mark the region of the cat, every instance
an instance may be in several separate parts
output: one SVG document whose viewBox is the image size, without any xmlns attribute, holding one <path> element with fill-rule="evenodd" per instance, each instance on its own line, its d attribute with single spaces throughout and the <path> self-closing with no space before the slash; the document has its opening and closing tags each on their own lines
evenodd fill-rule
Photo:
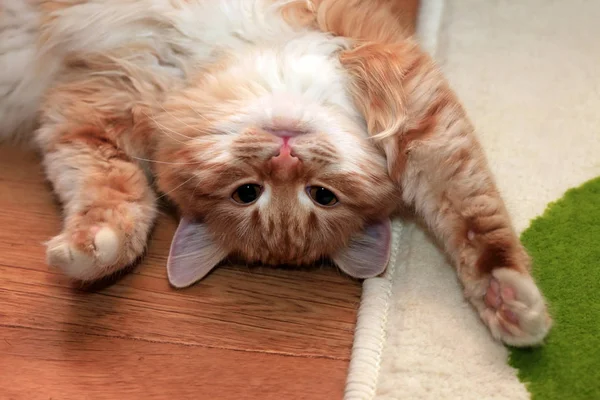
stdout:
<svg viewBox="0 0 600 400">
<path fill-rule="evenodd" d="M 4 0 L 0 8 L 0 64 L 7 66 L 0 74 L 2 136 L 5 140 L 22 138 L 34 130 L 33 141 L 43 157 L 43 167 L 64 209 L 64 230 L 47 243 L 47 261 L 76 280 L 91 281 L 128 267 L 143 255 L 157 211 L 157 199 L 165 197 L 175 204 L 182 218 L 172 242 L 167 268 L 168 279 L 174 287 L 186 287 L 200 280 L 228 255 L 266 264 L 306 264 L 327 256 L 344 272 L 359 279 L 377 276 L 385 270 L 390 255 L 390 216 L 401 208 L 412 208 L 425 222 L 453 262 L 468 298 L 496 339 L 518 347 L 542 343 L 552 324 L 544 299 L 531 276 L 529 257 L 518 239 L 468 117 L 431 58 L 420 49 L 397 16 L 395 1 L 319 0 L 55 0 Z"/>
</svg>

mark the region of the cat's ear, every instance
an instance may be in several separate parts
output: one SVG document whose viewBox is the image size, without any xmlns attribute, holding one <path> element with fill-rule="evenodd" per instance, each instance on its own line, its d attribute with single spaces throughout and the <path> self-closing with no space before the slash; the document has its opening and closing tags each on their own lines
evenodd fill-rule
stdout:
<svg viewBox="0 0 600 400">
<path fill-rule="evenodd" d="M 331 257 L 335 264 L 345 273 L 355 278 L 362 279 L 373 277 L 378 275 L 385 271 L 389 261 L 391 252 L 391 242 L 392 238 L 391 223 L 389 219 L 385 219 L 368 225 L 360 232 L 351 237 L 350 241 L 347 247 L 340 250 Z"/>
<path fill-rule="evenodd" d="M 445 84 L 441 75 L 431 57 L 421 50 L 416 43 L 410 40 L 404 40 L 399 42 L 375 43 L 363 43 L 340 53 L 340 61 L 349 76 L 349 90 L 355 104 L 365 118 L 369 134 L 376 139 L 386 153 L 389 174 L 394 181 L 398 182 L 404 170 L 408 155 L 415 141 L 423 140 L 433 124 L 444 116 L 439 114 L 443 104 L 452 101 L 452 93 Z"/>
<path fill-rule="evenodd" d="M 177 288 L 181 288 L 189 286 L 201 279 L 220 263 L 228 255 L 214 240 L 203 223 L 197 222 L 182 218 L 176 231 L 171 244 L 167 265 L 167 271 L 170 284 Z"/>
</svg>

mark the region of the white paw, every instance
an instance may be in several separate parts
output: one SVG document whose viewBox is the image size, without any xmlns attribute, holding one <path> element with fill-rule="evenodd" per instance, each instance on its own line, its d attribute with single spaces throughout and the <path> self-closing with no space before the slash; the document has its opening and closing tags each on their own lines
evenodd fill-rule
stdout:
<svg viewBox="0 0 600 400">
<path fill-rule="evenodd" d="M 106 227 L 93 227 L 84 232 L 77 232 L 73 234 L 63 233 L 50 240 L 47 244 L 47 261 L 50 266 L 61 268 L 69 276 L 77 280 L 88 281 L 96 279 L 109 273 L 111 268 L 118 260 L 120 248 L 120 240 L 114 229 Z"/>
<path fill-rule="evenodd" d="M 97 262 L 103 265 L 112 265 L 117 259 L 119 254 L 120 244 L 119 238 L 112 228 L 102 227 L 96 234 L 94 238 L 95 253 Z"/>
<path fill-rule="evenodd" d="M 540 344 L 549 332 L 552 323 L 547 311 L 544 299 L 531 277 L 508 268 L 499 268 L 494 270 L 484 297 L 485 308 L 481 309 L 481 317 L 487 323 L 493 336 L 509 345 L 518 346 L 528 346 Z"/>
</svg>

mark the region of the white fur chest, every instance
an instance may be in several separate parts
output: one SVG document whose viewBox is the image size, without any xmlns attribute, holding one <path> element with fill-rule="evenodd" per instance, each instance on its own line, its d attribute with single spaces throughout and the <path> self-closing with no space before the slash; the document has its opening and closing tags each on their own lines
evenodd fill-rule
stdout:
<svg viewBox="0 0 600 400">
<path fill-rule="evenodd" d="M 293 119 L 316 130 L 331 131 L 347 129 L 338 117 L 341 112 L 355 128 L 358 123 L 364 133 L 362 119 L 347 94 L 347 75 L 339 63 L 337 53 L 348 46 L 347 40 L 320 32 L 294 28 L 283 19 L 280 9 L 287 1 L 258 0 L 182 1 L 152 0 L 134 1 L 104 0 L 86 3 L 87 7 L 97 7 L 99 3 L 111 2 L 110 13 L 97 9 L 89 13 L 99 16 L 95 19 L 101 27 L 86 26 L 90 33 L 79 33 L 76 37 L 99 37 L 97 32 L 106 32 L 106 42 L 96 41 L 94 45 L 113 46 L 134 41 L 148 41 L 174 65 L 186 65 L 192 70 L 195 65 L 209 64 L 224 52 L 234 59 L 227 66 L 230 76 L 244 76 L 249 85 L 246 89 L 253 90 L 258 101 L 244 107 L 225 130 L 235 131 L 262 116 L 266 124 L 276 118 Z"/>
<path fill-rule="evenodd" d="M 40 60 L 54 57 L 56 64 L 66 53 L 104 52 L 141 44 L 153 50 L 151 67 L 156 73 L 182 76 L 199 64 L 210 64 L 222 51 L 230 54 L 237 60 L 230 65 L 231 74 L 248 76 L 264 96 L 250 107 L 261 108 L 266 118 L 281 115 L 323 121 L 328 118 L 315 118 L 312 110 L 317 104 L 335 107 L 355 121 L 361 120 L 346 93 L 346 76 L 337 59 L 337 52 L 346 47 L 346 41 L 323 33 L 293 28 L 281 17 L 280 8 L 288 1 L 255 0 L 88 0 L 81 3 L 54 10 L 51 15 L 46 15 L 40 31 L 40 37 L 27 37 L 31 49 L 39 45 L 37 55 L 32 51 L 25 60 L 21 60 L 23 65 L 39 64 Z M 6 79 L 36 82 L 37 95 L 27 101 L 31 107 L 23 108 L 22 115 L 16 115 L 17 120 L 33 119 L 40 95 L 46 86 L 51 85 L 52 76 L 40 81 L 31 68 L 16 68 L 23 76 L 11 76 Z M 0 114 L 15 109 L 15 105 L 5 101 L 0 107 Z M 13 93 L 14 103 L 22 102 L 27 93 Z M 336 126 L 335 121 L 331 121 L 329 129 Z M 7 0 L 10 4 L 22 0 Z M 240 112 L 240 120 L 246 113 Z"/>
<path fill-rule="evenodd" d="M 286 41 L 298 32 L 288 25 L 278 13 L 279 8 L 287 1 L 250 0 L 88 0 L 82 3 L 62 8 L 52 12 L 53 18 L 42 27 L 46 37 L 45 44 L 46 48 L 59 48 L 70 51 L 99 51 L 127 45 L 140 41 L 153 42 L 157 45 L 168 45 L 199 60 L 206 59 L 216 48 L 228 48 L 236 52 L 256 43 L 265 44 Z"/>
</svg>

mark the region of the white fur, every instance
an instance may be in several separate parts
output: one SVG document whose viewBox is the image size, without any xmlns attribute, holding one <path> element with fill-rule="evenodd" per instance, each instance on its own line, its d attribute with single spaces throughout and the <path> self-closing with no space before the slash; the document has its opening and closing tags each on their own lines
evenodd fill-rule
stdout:
<svg viewBox="0 0 600 400">
<path fill-rule="evenodd" d="M 102 227 L 95 235 L 93 241 L 93 253 L 89 255 L 82 252 L 70 244 L 69 238 L 63 234 L 55 237 L 48 242 L 47 247 L 47 261 L 49 265 L 55 266 L 61 268 L 65 273 L 71 277 L 82 280 L 88 280 L 97 276 L 99 271 L 114 264 L 118 257 L 121 249 L 121 245 L 120 240 L 116 233 L 109 227 Z"/>
<path fill-rule="evenodd" d="M 96 256 L 99 263 L 106 265 L 110 265 L 115 262 L 119 254 L 119 239 L 115 232 L 110 228 L 106 227 L 102 227 L 96 234 L 94 238 L 94 243 L 96 250 Z"/>
<path fill-rule="evenodd" d="M 263 93 L 255 103 L 248 104 L 231 123 L 222 125 L 223 131 L 239 132 L 244 124 L 262 122 L 267 126 L 276 117 L 286 117 L 306 125 L 309 129 L 331 133 L 334 142 L 346 160 L 339 168 L 346 170 L 356 169 L 353 161 L 359 159 L 360 146 L 356 146 L 352 135 L 366 135 L 365 124 L 346 93 L 347 78 L 337 58 L 337 53 L 348 46 L 347 40 L 318 32 L 295 30 L 284 21 L 277 10 L 288 1 L 246 0 L 196 1 L 140 0 L 93 0 L 55 12 L 56 18 L 38 28 L 38 12 L 20 0 L 6 0 L 5 4 L 9 14 L 5 13 L 0 22 L 0 27 L 13 26 L 10 34 L 16 38 L 15 45 L 5 39 L 6 31 L 0 37 L 0 62 L 13 68 L 0 70 L 0 86 L 5 93 L 21 82 L 0 104 L 0 116 L 3 122 L 1 138 L 12 136 L 23 126 L 31 130 L 41 96 L 50 84 L 64 55 L 69 51 L 104 51 L 134 43 L 149 45 L 161 56 L 162 69 L 156 68 L 157 73 L 165 73 L 166 65 L 184 76 L 192 70 L 194 65 L 207 63 L 223 52 L 231 54 L 235 61 L 229 65 L 232 73 L 248 77 Z M 17 15 L 16 21 L 28 21 L 23 27 L 11 21 L 9 13 Z M 46 136 L 42 131 L 38 138 L 43 144 Z M 152 57 L 152 68 L 159 60 Z M 43 62 L 44 68 L 36 68 Z M 38 39 L 40 33 L 45 40 Z"/>
<path fill-rule="evenodd" d="M 3 2 L 0 9 L 0 140 L 12 140 L 21 132 L 32 131 L 35 125 L 34 118 L 38 108 L 41 96 L 51 82 L 59 60 L 49 60 L 43 67 L 37 63 L 38 57 L 36 42 L 38 34 L 38 21 L 39 15 L 29 1 L 9 0 Z"/>
</svg>

